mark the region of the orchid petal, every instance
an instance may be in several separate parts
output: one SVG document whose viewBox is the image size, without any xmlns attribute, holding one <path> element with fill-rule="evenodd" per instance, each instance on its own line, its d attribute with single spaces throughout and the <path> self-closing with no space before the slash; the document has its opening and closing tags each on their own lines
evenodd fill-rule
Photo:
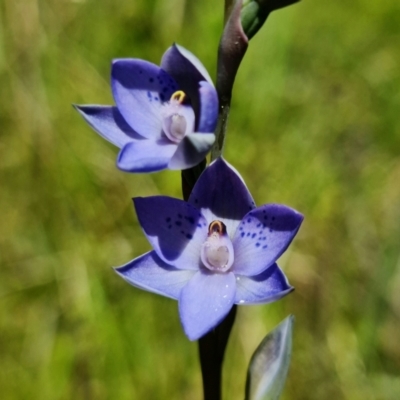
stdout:
<svg viewBox="0 0 400 400">
<path fill-rule="evenodd" d="M 236 276 L 236 283 L 237 287 L 235 299 L 235 304 L 254 304 L 269 303 L 278 300 L 295 289 L 291 286 L 290 286 L 286 277 L 277 264 L 273 264 L 270 268 L 258 275 L 250 277 L 239 275 Z"/>
<path fill-rule="evenodd" d="M 216 127 L 218 115 L 218 104 L 219 104 L 217 92 L 211 84 L 205 81 L 199 83 L 200 87 L 199 89 L 200 103 L 199 118 L 197 130 L 199 132 L 214 132 Z"/>
<path fill-rule="evenodd" d="M 175 152 L 177 148 L 177 145 L 165 138 L 161 138 L 156 141 L 152 140 L 143 140 L 131 142 L 128 143 L 123 147 L 118 156 L 117 163 L 118 168 L 123 171 L 140 173 L 143 172 L 152 172 L 166 169 L 172 156 Z"/>
<path fill-rule="evenodd" d="M 231 270 L 236 274 L 241 274 L 247 276 L 251 276 L 258 275 L 272 265 L 281 255 L 287 248 L 296 234 L 303 220 L 303 216 L 295 210 L 283 205 L 269 204 L 257 208 L 251 211 L 244 217 L 234 235 L 232 240 L 235 251 L 235 260 Z"/>
<path fill-rule="evenodd" d="M 112 91 L 117 106 L 123 117 L 134 130 L 144 137 L 156 139 L 161 136 L 162 130 L 162 118 L 161 113 L 162 103 L 169 100 L 171 96 L 178 88 L 176 82 L 167 73 L 157 66 L 149 62 L 137 59 L 118 59 L 113 61 L 111 76 Z"/>
<path fill-rule="evenodd" d="M 203 216 L 192 206 L 184 201 L 164 196 L 153 196 L 144 198 L 138 197 L 133 199 L 138 218 L 144 232 L 157 254 L 162 260 L 179 269 L 199 270 L 201 246 L 207 238 L 207 224 Z"/>
<path fill-rule="evenodd" d="M 120 148 L 124 146 L 127 143 L 133 140 L 143 139 L 143 137 L 136 133 L 128 124 L 124 119 L 116 107 L 95 105 L 83 105 L 85 106 L 75 105 L 75 109 L 79 112 L 90 126 L 100 135 L 105 139 Z"/>
<path fill-rule="evenodd" d="M 141 289 L 175 299 L 179 298 L 181 290 L 193 276 L 195 272 L 187 270 L 179 270 L 165 263 L 152 251 L 141 256 L 120 267 L 114 269 L 115 271 L 130 284 Z"/>
<path fill-rule="evenodd" d="M 161 61 L 161 67 L 169 74 L 173 77 L 178 84 L 180 89 L 184 91 L 189 97 L 196 116 L 199 116 L 201 107 L 200 103 L 199 82 L 206 81 L 213 87 L 212 81 L 207 71 L 199 60 L 189 51 L 178 45 L 174 44 L 164 54 Z"/>
<path fill-rule="evenodd" d="M 208 81 L 213 86 L 212 80 L 207 70 L 198 58 L 192 53 L 181 46 L 174 44 L 164 53 L 161 62 L 161 68 L 163 69 L 175 79 L 183 90 L 187 90 L 187 85 L 191 86 L 193 82 L 197 83 L 204 80 Z"/>
<path fill-rule="evenodd" d="M 203 214 L 209 223 L 216 219 L 222 220 L 226 225 L 228 234 L 232 237 L 238 225 L 247 212 L 255 207 L 253 199 L 241 177 L 235 169 L 223 159 L 219 158 L 212 163 L 202 174 L 198 180 L 189 198 L 188 202 L 201 210 Z"/>
<path fill-rule="evenodd" d="M 191 168 L 202 161 L 210 150 L 215 140 L 215 135 L 212 133 L 190 133 L 185 136 L 179 144 L 175 153 L 168 164 L 168 168 L 172 170 L 179 170 Z"/>
<path fill-rule="evenodd" d="M 179 300 L 179 312 L 183 327 L 186 334 L 190 340 L 197 340 L 213 328 L 229 313 L 234 301 L 236 287 L 234 274 L 230 272 L 225 274 L 216 274 L 199 270 L 182 290 Z"/>
</svg>

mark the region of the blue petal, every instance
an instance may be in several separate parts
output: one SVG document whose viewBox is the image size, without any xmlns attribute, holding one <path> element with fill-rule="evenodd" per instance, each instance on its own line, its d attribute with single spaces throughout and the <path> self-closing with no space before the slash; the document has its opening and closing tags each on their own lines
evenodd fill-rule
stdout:
<svg viewBox="0 0 400 400">
<path fill-rule="evenodd" d="M 290 244 L 297 232 L 303 220 L 303 216 L 295 210 L 283 205 L 273 204 L 269 204 L 257 208 L 251 211 L 244 217 L 236 231 L 232 241 L 235 253 L 235 258 L 232 270 L 236 274 L 248 276 L 258 275 L 272 265 L 277 260 Z"/>
<path fill-rule="evenodd" d="M 173 170 L 181 170 L 190 168 L 200 163 L 205 157 L 210 150 L 215 140 L 215 135 L 212 133 L 190 133 L 192 134 L 187 134 L 179 144 L 177 149 L 170 161 L 168 167 Z"/>
<path fill-rule="evenodd" d="M 235 299 L 235 304 L 254 304 L 269 303 L 278 300 L 295 289 L 291 286 L 290 286 L 286 277 L 277 264 L 273 264 L 270 268 L 258 275 L 252 277 L 248 277 L 239 275 L 236 276 L 236 283 L 237 287 Z"/>
<path fill-rule="evenodd" d="M 111 80 L 113 95 L 117 106 L 124 118 L 134 130 L 144 137 L 156 139 L 161 136 L 162 130 L 162 118 L 161 113 L 162 103 L 169 100 L 171 96 L 178 88 L 176 82 L 164 71 L 157 66 L 146 61 L 135 59 L 121 59 L 113 61 L 112 67 Z"/>
<path fill-rule="evenodd" d="M 165 263 L 153 252 L 149 252 L 139 257 L 120 267 L 115 269 L 118 274 L 130 284 L 141 289 L 175 299 L 179 298 L 181 290 L 193 276 L 195 272 L 186 270 L 179 270 Z"/>
<path fill-rule="evenodd" d="M 122 148 L 127 143 L 133 140 L 143 139 L 143 137 L 136 133 L 128 124 L 124 119 L 116 107 L 95 105 L 82 105 L 84 106 L 74 105 L 76 109 L 96 132 L 104 138 L 116 146 Z"/>
<path fill-rule="evenodd" d="M 170 160 L 177 148 L 177 144 L 171 142 L 165 138 L 161 138 L 156 141 L 150 139 L 148 140 L 143 140 L 127 143 L 120 152 L 117 161 L 118 168 L 124 171 L 140 173 L 141 172 L 150 172 L 159 171 L 167 168 Z"/>
<path fill-rule="evenodd" d="M 247 212 L 255 207 L 252 197 L 238 172 L 221 157 L 211 164 L 202 174 L 196 184 L 189 198 L 189 203 L 200 209 L 209 223 L 216 219 L 222 220 L 226 225 L 228 234 L 232 236 L 241 219 L 245 216 Z"/>
<path fill-rule="evenodd" d="M 214 132 L 216 127 L 218 115 L 218 106 L 219 102 L 217 93 L 214 87 L 207 82 L 203 80 L 200 84 L 199 92 L 200 100 L 200 104 L 199 117 L 197 131 L 200 132 Z"/>
<path fill-rule="evenodd" d="M 216 274 L 199 270 L 182 290 L 179 300 L 179 312 L 183 327 L 186 334 L 190 340 L 197 340 L 220 323 L 229 312 L 234 302 L 236 288 L 235 277 L 231 272 L 223 274 Z"/>
<path fill-rule="evenodd" d="M 161 66 L 167 73 L 173 77 L 179 86 L 189 97 L 193 108 L 197 117 L 200 115 L 200 104 L 199 83 L 202 81 L 207 81 L 212 86 L 212 81 L 207 71 L 199 60 L 192 53 L 180 46 L 175 44 L 169 48 L 162 57 Z M 197 127 L 199 127 L 199 123 L 197 121 Z"/>
<path fill-rule="evenodd" d="M 161 68 L 170 74 L 178 83 L 182 90 L 187 90 L 187 85 L 192 86 L 194 81 L 196 84 L 195 88 L 197 89 L 197 83 L 204 80 L 209 82 L 212 86 L 212 80 L 206 69 L 198 58 L 192 53 L 183 47 L 176 44 L 173 44 L 164 54 L 161 61 Z"/>
<path fill-rule="evenodd" d="M 133 198 L 139 221 L 149 241 L 160 258 L 169 264 L 179 269 L 199 270 L 200 254 L 201 247 L 207 237 L 208 229 L 206 221 L 199 211 L 189 204 L 184 201 L 164 196 L 143 197 Z"/>
</svg>

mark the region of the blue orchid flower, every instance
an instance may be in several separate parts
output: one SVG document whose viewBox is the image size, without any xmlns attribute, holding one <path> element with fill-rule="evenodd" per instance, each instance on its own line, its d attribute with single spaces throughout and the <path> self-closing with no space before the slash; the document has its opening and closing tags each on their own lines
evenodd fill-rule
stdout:
<svg viewBox="0 0 400 400">
<path fill-rule="evenodd" d="M 303 220 L 303 215 L 285 205 L 269 204 L 257 208 L 241 176 L 226 162 L 220 157 L 204 171 L 196 183 L 188 202 L 164 196 L 140 197 L 133 199 L 140 224 L 154 250 L 147 253 L 116 269 L 117 273 L 133 286 L 178 300 L 180 317 L 185 332 L 190 340 L 196 340 L 216 326 L 228 313 L 234 304 L 251 304 L 268 303 L 279 299 L 293 290 L 276 262 L 294 238 Z"/>
<path fill-rule="evenodd" d="M 94 130 L 107 140 L 121 149 L 117 159 L 117 168 L 127 172 L 151 172 L 167 169 L 186 169 L 195 166 L 206 156 L 215 140 L 214 132 L 218 115 L 218 96 L 210 77 L 203 65 L 192 53 L 180 46 L 174 44 L 163 55 L 160 67 L 141 59 L 117 59 L 112 62 L 111 87 L 116 106 L 84 105 L 75 107 Z"/>
</svg>

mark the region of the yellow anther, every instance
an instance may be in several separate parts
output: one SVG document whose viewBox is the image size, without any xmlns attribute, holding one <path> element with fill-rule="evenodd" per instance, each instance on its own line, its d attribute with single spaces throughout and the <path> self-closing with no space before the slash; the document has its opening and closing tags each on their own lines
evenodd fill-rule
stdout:
<svg viewBox="0 0 400 400">
<path fill-rule="evenodd" d="M 174 92 L 171 97 L 170 101 L 174 100 L 180 104 L 182 104 L 186 96 L 186 95 L 183 91 L 179 90 L 175 92 Z"/>
</svg>

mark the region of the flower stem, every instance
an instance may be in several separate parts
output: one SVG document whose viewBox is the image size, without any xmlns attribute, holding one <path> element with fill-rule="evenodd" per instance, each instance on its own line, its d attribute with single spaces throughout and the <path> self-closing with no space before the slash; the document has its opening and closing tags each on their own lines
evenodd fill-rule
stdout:
<svg viewBox="0 0 400 400">
<path fill-rule="evenodd" d="M 235 2 L 235 0 L 225 0 L 224 15 L 224 22 L 226 25 L 227 19 L 229 18 L 229 14 L 230 15 Z"/>
<path fill-rule="evenodd" d="M 220 89 L 218 79 L 217 82 L 217 89 L 219 96 L 219 113 L 217 125 L 215 133 L 216 139 L 214 144 L 211 150 L 211 161 L 213 161 L 222 155 L 223 147 L 225 139 L 227 124 L 228 116 L 230 111 L 231 95 L 222 94 Z M 224 11 L 224 25 L 226 24 L 234 6 L 235 0 L 225 0 Z"/>
<path fill-rule="evenodd" d="M 234 51 L 225 49 L 223 40 L 221 40 L 218 55 L 219 60 L 218 65 L 216 86 L 219 98 L 219 112 L 217 125 L 215 133 L 216 139 L 211 151 L 211 162 L 222 155 L 226 133 L 228 117 L 230 109 L 232 88 L 237 69 L 243 56 L 247 46 L 246 40 L 236 34 L 234 29 L 228 27 L 228 32 L 225 27 L 224 33 L 231 37 L 230 39 L 235 41 Z M 222 384 L 222 371 L 224 354 L 235 318 L 237 305 L 233 305 L 230 311 L 223 321 L 210 332 L 199 339 L 199 353 L 203 382 L 203 386 L 204 400 L 221 400 Z M 182 180 L 182 189 L 184 200 L 187 201 L 194 186 L 201 173 L 206 168 L 206 160 L 203 160 L 199 165 L 187 170 L 183 170 L 181 174 Z M 236 21 L 239 21 L 240 15 L 239 0 L 225 0 L 225 6 L 224 25 L 226 25 L 236 6 L 235 13 Z M 230 56 L 237 57 L 232 69 Z M 243 32 L 239 26 L 239 33 Z M 239 53 L 238 58 L 235 53 Z M 228 50 L 228 57 L 226 56 Z M 235 49 L 238 48 L 239 52 Z"/>
<path fill-rule="evenodd" d="M 222 155 L 223 148 L 226 134 L 227 123 L 230 110 L 231 95 L 227 96 L 220 96 L 219 116 L 218 119 L 217 126 L 215 134 L 216 138 L 215 142 L 211 150 L 211 161 L 215 160 Z"/>
<path fill-rule="evenodd" d="M 203 386 L 204 400 L 220 400 L 221 396 L 222 370 L 224 354 L 229 337 L 236 315 L 236 305 L 234 305 L 226 317 L 215 329 L 199 339 L 199 352 L 203 382 Z"/>
<path fill-rule="evenodd" d="M 246 38 L 240 36 L 241 31 L 240 24 L 234 24 L 235 21 L 239 21 L 241 4 L 240 0 L 225 0 L 224 31 L 221 40 L 218 52 L 218 60 L 217 79 L 216 86 L 219 98 L 219 112 L 217 126 L 215 133 L 216 137 L 215 142 L 211 150 L 211 162 L 222 155 L 223 148 L 226 135 L 227 123 L 230 110 L 232 88 L 237 69 L 247 47 Z M 203 382 L 203 386 L 204 400 L 220 400 L 222 391 L 222 374 L 223 360 L 230 333 L 236 316 L 236 305 L 234 305 L 223 321 L 212 331 L 199 339 L 199 352 Z M 234 29 L 232 29 L 232 14 L 234 17 L 233 21 Z M 239 36 L 235 30 L 239 26 Z M 234 46 L 229 45 L 234 40 Z M 232 59 L 235 59 L 232 69 Z"/>
</svg>

